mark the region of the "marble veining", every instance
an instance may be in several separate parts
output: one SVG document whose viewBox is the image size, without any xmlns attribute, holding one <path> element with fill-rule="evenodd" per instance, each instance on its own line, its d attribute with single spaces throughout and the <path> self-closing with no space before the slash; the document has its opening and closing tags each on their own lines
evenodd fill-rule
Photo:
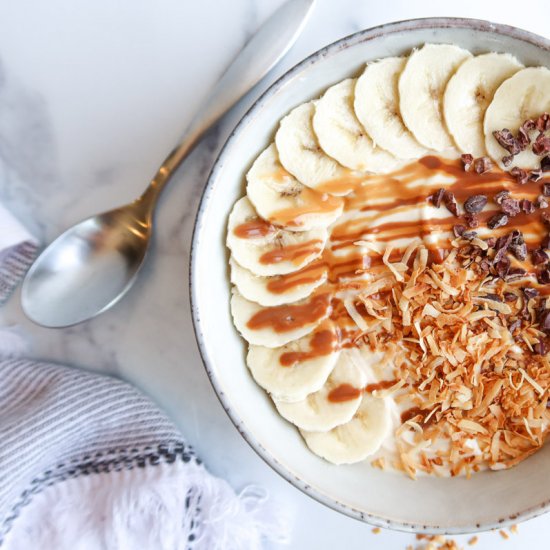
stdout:
<svg viewBox="0 0 550 550">
<path fill-rule="evenodd" d="M 45 243 L 66 227 L 84 217 L 133 199 L 139 194 L 198 107 L 203 96 L 241 46 L 282 0 L 249 0 L 190 2 L 171 0 L 108 3 L 82 2 L 77 10 L 69 0 L 53 0 L 45 4 L 24 0 L 0 3 L 0 199 Z M 334 548 L 343 545 L 352 550 L 366 547 L 400 549 L 414 542 L 410 535 L 386 532 L 373 536 L 368 526 L 328 510 L 285 482 L 254 454 L 225 415 L 209 383 L 197 351 L 190 318 L 188 294 L 188 257 L 195 213 L 202 189 L 214 160 L 235 124 L 266 83 L 210 132 L 176 174 L 159 205 L 152 254 L 136 286 L 118 306 L 88 323 L 61 330 L 48 330 L 33 325 L 21 314 L 18 291 L 0 313 L 1 324 L 17 324 L 30 335 L 33 356 L 106 372 L 132 381 L 168 411 L 213 472 L 224 477 L 238 490 L 251 481 L 266 486 L 296 520 L 292 548 Z M 496 13 L 491 4 L 465 0 L 452 8 L 434 0 L 414 2 L 399 0 L 383 5 L 353 0 L 320 0 L 301 38 L 280 67 L 271 76 L 271 81 L 305 56 L 332 41 L 360 29 L 396 19 L 442 15 L 478 17 L 521 26 L 542 34 L 547 33 L 544 17 L 532 17 L 547 10 L 544 0 L 529 0 L 529 9 L 520 9 L 514 1 L 502 0 Z M 544 517 L 520 526 L 520 534 L 503 543 L 509 549 L 530 547 L 550 533 Z M 482 535 L 477 548 L 493 548 L 501 542 L 497 534 Z M 468 537 L 456 537 L 465 546 Z"/>
</svg>

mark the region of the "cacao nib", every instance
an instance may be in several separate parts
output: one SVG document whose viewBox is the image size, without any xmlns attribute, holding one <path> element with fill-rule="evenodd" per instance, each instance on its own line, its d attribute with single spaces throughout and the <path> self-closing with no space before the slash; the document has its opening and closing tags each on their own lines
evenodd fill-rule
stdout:
<svg viewBox="0 0 550 550">
<path fill-rule="evenodd" d="M 505 292 L 503 296 L 504 296 L 504 301 L 507 302 L 515 302 L 517 299 L 517 295 L 513 293 L 509 292 Z"/>
<path fill-rule="evenodd" d="M 505 167 L 509 167 L 511 164 L 513 160 L 513 155 L 507 155 L 502 157 L 502 162 Z"/>
<path fill-rule="evenodd" d="M 546 172 L 550 171 L 550 155 L 548 155 L 542 158 L 540 168 L 542 172 Z"/>
<path fill-rule="evenodd" d="M 476 172 L 476 173 L 481 174 L 491 170 L 493 166 L 492 161 L 488 158 L 490 157 L 481 157 L 474 160 L 474 168 Z"/>
<path fill-rule="evenodd" d="M 541 328 L 545 331 L 546 331 L 550 330 L 550 310 L 545 310 L 542 314 L 540 321 Z"/>
<path fill-rule="evenodd" d="M 482 259 L 479 265 L 480 269 L 485 272 L 489 272 L 491 267 L 489 262 L 490 261 L 485 258 L 483 259 Z"/>
<path fill-rule="evenodd" d="M 489 293 L 479 297 L 499 302 L 502 302 L 502 300 L 497 294 Z"/>
<path fill-rule="evenodd" d="M 453 232 L 455 236 L 455 237 L 459 238 L 458 237 L 462 236 L 466 229 L 467 228 L 463 225 L 458 225 L 458 224 L 453 226 Z"/>
<path fill-rule="evenodd" d="M 485 242 L 489 248 L 494 248 L 496 244 L 497 240 L 497 239 L 493 237 L 488 237 Z"/>
<path fill-rule="evenodd" d="M 542 187 L 543 196 L 550 197 L 550 183 L 544 183 Z"/>
<path fill-rule="evenodd" d="M 478 217 L 474 214 L 470 214 L 466 213 L 464 216 L 464 218 L 469 228 L 475 228 L 479 227 L 479 221 Z"/>
<path fill-rule="evenodd" d="M 466 240 L 470 241 L 477 237 L 477 232 L 475 231 L 464 231 L 462 234 L 462 238 L 466 239 Z"/>
<path fill-rule="evenodd" d="M 523 278 L 526 274 L 527 273 L 525 269 L 517 267 L 513 267 L 508 270 L 507 276 L 507 280 L 511 281 L 512 280 Z"/>
<path fill-rule="evenodd" d="M 502 147 L 512 155 L 518 154 L 521 150 L 520 145 L 509 129 L 505 128 L 501 130 L 493 132 L 493 135 L 501 147 Z"/>
<path fill-rule="evenodd" d="M 542 177 L 542 170 L 540 169 L 536 170 L 531 170 L 529 174 L 529 180 L 536 182 L 538 182 Z"/>
<path fill-rule="evenodd" d="M 443 201 L 446 207 L 454 216 L 458 216 L 459 215 L 458 210 L 458 206 L 454 195 L 452 192 L 445 190 L 443 196 Z"/>
<path fill-rule="evenodd" d="M 535 124 L 536 129 L 540 132 L 544 132 L 545 131 L 550 130 L 550 114 L 545 112 L 537 118 L 536 125 Z"/>
<path fill-rule="evenodd" d="M 510 269 L 510 263 L 511 265 L 510 259 L 506 256 L 494 265 L 496 273 L 500 278 L 504 279 L 508 273 Z"/>
<path fill-rule="evenodd" d="M 529 129 L 526 123 L 533 122 L 533 126 L 530 130 L 534 129 L 534 121 L 527 121 L 518 129 L 517 141 L 521 150 L 525 150 L 529 144 L 530 144 L 531 140 L 528 133 Z"/>
<path fill-rule="evenodd" d="M 541 195 L 540 194 L 537 198 L 535 203 L 536 207 L 543 209 L 548 207 L 548 202 L 545 196 Z M 533 212 L 528 212 L 531 213 Z"/>
<path fill-rule="evenodd" d="M 501 211 L 511 217 L 517 216 L 516 215 L 521 212 L 519 200 L 511 198 L 506 198 L 502 200 L 501 205 Z"/>
<path fill-rule="evenodd" d="M 509 325 L 508 329 L 511 334 L 521 326 L 521 320 L 518 319 Z"/>
<path fill-rule="evenodd" d="M 522 261 L 526 259 L 527 257 L 528 250 L 527 249 L 527 245 L 524 243 L 520 244 L 511 244 L 509 248 L 510 252 L 519 260 Z"/>
<path fill-rule="evenodd" d="M 545 251 L 541 248 L 537 248 L 539 249 L 534 249 L 531 254 L 532 257 L 532 261 L 534 265 L 538 265 L 543 264 L 547 262 L 549 258 Z"/>
<path fill-rule="evenodd" d="M 536 209 L 535 206 L 532 201 L 531 201 L 527 199 L 523 199 L 521 202 L 521 210 L 527 214 L 531 214 L 534 213 Z M 538 198 L 537 201 L 538 203 Z"/>
<path fill-rule="evenodd" d="M 487 203 L 487 196 L 483 195 L 472 195 L 465 201 L 464 206 L 465 211 L 470 214 L 475 214 L 481 212 Z"/>
<path fill-rule="evenodd" d="M 487 224 L 490 229 L 494 229 L 505 226 L 508 222 L 509 220 L 507 215 L 503 213 L 499 213 L 497 214 L 496 214 L 490 218 Z"/>
<path fill-rule="evenodd" d="M 536 354 L 541 355 L 545 355 L 547 351 L 545 343 L 543 341 L 539 341 L 533 345 L 533 349 Z"/>
<path fill-rule="evenodd" d="M 544 155 L 550 151 L 550 136 L 546 136 L 544 133 L 540 133 L 535 140 L 532 147 L 532 151 L 537 155 Z"/>
<path fill-rule="evenodd" d="M 550 283 L 550 270 L 547 264 L 537 273 L 537 278 L 538 282 L 542 284 L 546 284 Z"/>
<path fill-rule="evenodd" d="M 510 194 L 511 193 L 507 190 L 503 190 L 495 195 L 494 198 L 495 203 L 500 205 L 504 199 L 508 198 Z"/>
<path fill-rule="evenodd" d="M 433 205 L 437 208 L 439 208 L 443 199 L 445 192 L 444 188 L 440 188 L 439 190 L 435 192 L 432 196 L 428 197 L 430 198 Z"/>
<path fill-rule="evenodd" d="M 527 172 L 524 170 L 517 167 L 515 167 L 511 169 L 510 174 L 516 178 L 517 183 L 521 184 L 522 185 L 526 184 L 529 180 L 529 176 Z"/>
<path fill-rule="evenodd" d="M 532 299 L 538 296 L 539 294 L 538 290 L 528 287 L 522 289 L 524 294 L 527 299 L 528 300 Z"/>
<path fill-rule="evenodd" d="M 463 165 L 464 171 L 469 171 L 473 163 L 474 159 L 474 157 L 470 154 L 463 154 L 462 153 L 461 158 Z"/>
</svg>

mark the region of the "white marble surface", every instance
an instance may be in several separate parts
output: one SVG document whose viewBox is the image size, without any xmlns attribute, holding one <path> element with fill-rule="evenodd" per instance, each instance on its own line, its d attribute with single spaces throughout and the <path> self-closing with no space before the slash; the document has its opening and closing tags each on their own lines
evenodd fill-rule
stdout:
<svg viewBox="0 0 550 550">
<path fill-rule="evenodd" d="M 22 0 L 0 3 L 0 199 L 45 243 L 64 228 L 84 217 L 135 197 L 142 189 L 199 104 L 202 96 L 261 21 L 279 5 L 281 0 L 120 0 L 116 1 Z M 237 490 L 251 481 L 266 486 L 294 518 L 291 549 L 360 548 L 401 549 L 415 540 L 411 535 L 387 532 L 374 536 L 370 527 L 326 509 L 285 482 L 255 455 L 231 424 L 214 395 L 197 353 L 189 315 L 187 266 L 190 238 L 199 196 L 217 152 L 246 106 L 242 105 L 205 140 L 181 168 L 160 204 L 154 250 L 144 274 L 123 302 L 92 322 L 64 330 L 46 330 L 32 325 L 21 313 L 17 292 L 0 314 L 2 324 L 19 323 L 32 337 L 34 355 L 116 375 L 135 383 L 169 412 L 213 472 L 228 479 Z M 354 31 L 391 20 L 440 15 L 479 17 L 516 25 L 546 35 L 549 9 L 545 0 L 485 2 L 466 0 L 454 4 L 432 1 L 360 2 L 356 0 L 319 0 L 314 13 L 299 42 L 275 73 L 279 74 L 316 49 Z M 505 542 L 495 533 L 483 534 L 477 548 L 531 548 L 550 536 L 550 527 L 543 517 L 520 526 L 520 534 Z"/>
</svg>

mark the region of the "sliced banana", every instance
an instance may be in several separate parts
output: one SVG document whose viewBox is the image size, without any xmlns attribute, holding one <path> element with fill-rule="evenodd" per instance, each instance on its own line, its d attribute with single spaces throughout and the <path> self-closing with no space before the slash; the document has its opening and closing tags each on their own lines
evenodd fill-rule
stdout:
<svg viewBox="0 0 550 550">
<path fill-rule="evenodd" d="M 290 273 L 299 270 L 316 258 L 321 254 L 325 246 L 328 236 L 327 230 L 323 228 L 316 228 L 309 231 L 297 232 L 288 231 L 276 227 L 260 218 L 247 198 L 243 197 L 236 202 L 230 215 L 228 224 L 227 245 L 230 249 L 236 261 L 243 267 L 258 275 L 265 276 L 272 276 Z"/>
<path fill-rule="evenodd" d="M 421 48 L 412 52 L 400 77 L 398 85 L 399 92 L 400 110 L 404 123 L 422 145 L 436 151 L 442 151 L 453 148 L 454 144 L 447 130 L 443 117 L 443 107 L 442 102 L 445 89 L 449 80 L 463 62 L 472 57 L 471 53 L 455 45 L 437 44 L 426 44 Z"/>
<path fill-rule="evenodd" d="M 461 153 L 469 153 L 476 157 L 486 156 L 485 139 L 483 129 L 483 122 L 486 110 L 493 98 L 495 92 L 502 82 L 520 70 L 523 66 L 513 55 L 505 53 L 490 53 L 470 58 L 463 63 L 449 81 L 444 93 L 443 108 L 446 125 Z"/>
<path fill-rule="evenodd" d="M 301 429 L 308 431 L 328 431 L 351 420 L 359 407 L 362 397 L 362 390 L 365 384 L 366 378 L 362 370 L 348 359 L 347 354 L 342 352 L 336 366 L 322 388 L 314 393 L 309 394 L 304 400 L 293 402 L 285 402 L 272 396 L 276 407 L 281 416 Z M 331 401 L 329 397 L 333 391 L 343 390 L 349 398 L 338 401 Z"/>
<path fill-rule="evenodd" d="M 502 157 L 508 155 L 508 151 L 501 147 L 494 137 L 493 132 L 506 128 L 515 134 L 519 128 L 527 119 L 536 118 L 543 113 L 550 111 L 550 70 L 544 67 L 529 67 L 521 70 L 502 83 L 495 93 L 492 101 L 487 109 L 484 121 L 485 143 L 489 155 L 504 169 Z M 517 166 L 524 169 L 539 169 L 541 158 L 533 153 L 530 146 L 528 148 L 515 156 L 511 166 Z"/>
<path fill-rule="evenodd" d="M 381 147 L 400 159 L 416 159 L 425 155 L 429 152 L 416 140 L 403 123 L 399 108 L 398 79 L 406 63 L 406 58 L 396 57 L 390 57 L 368 64 L 356 83 L 354 99 L 354 108 L 356 116 L 377 147 Z"/>
<path fill-rule="evenodd" d="M 328 268 L 323 262 L 315 261 L 309 264 L 300 270 L 289 274 L 270 277 L 257 276 L 241 266 L 231 256 L 230 260 L 231 272 L 231 281 L 237 288 L 242 296 L 248 300 L 252 301 L 264 306 L 275 306 L 295 302 L 310 296 L 313 291 L 327 280 Z"/>
<path fill-rule="evenodd" d="M 312 120 L 315 110 L 315 102 L 311 101 L 297 107 L 281 120 L 280 125 L 275 137 L 275 141 L 281 164 L 289 172 L 299 181 L 310 188 L 331 193 L 337 195 L 344 195 L 349 192 L 365 178 L 364 174 L 356 173 L 344 167 L 323 152 L 312 127 Z"/>
<path fill-rule="evenodd" d="M 334 464 L 352 464 L 363 460 L 377 451 L 391 430 L 391 417 L 390 408 L 385 399 L 365 395 L 353 419 L 347 423 L 339 426 L 327 432 L 301 431 L 303 437 L 310 450 L 319 456 Z"/>
<path fill-rule="evenodd" d="M 326 293 L 317 293 L 302 301 L 292 304 L 270 307 L 263 307 L 242 297 L 235 289 L 231 301 L 231 310 L 235 326 L 247 342 L 254 345 L 276 348 L 303 337 L 310 333 L 325 319 L 330 315 L 331 310 L 330 295 Z"/>
<path fill-rule="evenodd" d="M 312 121 L 314 130 L 322 149 L 341 164 L 353 170 L 377 173 L 387 173 L 399 167 L 402 163 L 388 152 L 376 146 L 357 118 L 353 109 L 354 93 L 356 79 L 346 79 L 328 89 L 315 105 L 315 113 Z"/>
<path fill-rule="evenodd" d="M 343 202 L 341 198 L 317 192 L 303 185 L 284 169 L 280 163 L 275 145 L 271 144 L 260 154 L 247 174 L 247 196 L 260 216 L 274 224 L 282 226 L 289 230 L 296 231 L 305 231 L 319 227 L 326 227 L 332 223 L 341 215 L 343 208 Z"/>
<path fill-rule="evenodd" d="M 331 321 L 327 320 L 320 324 L 315 331 L 308 335 L 278 348 L 269 348 L 262 346 L 250 345 L 247 357 L 247 364 L 256 382 L 277 400 L 290 402 L 303 400 L 310 394 L 319 390 L 325 383 L 336 364 L 340 353 L 338 349 L 338 336 L 336 327 Z"/>
</svg>

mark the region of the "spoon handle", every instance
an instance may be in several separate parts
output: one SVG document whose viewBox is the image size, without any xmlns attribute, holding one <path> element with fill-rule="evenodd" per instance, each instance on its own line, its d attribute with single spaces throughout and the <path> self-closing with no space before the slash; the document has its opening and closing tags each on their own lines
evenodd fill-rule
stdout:
<svg viewBox="0 0 550 550">
<path fill-rule="evenodd" d="M 301 32 L 316 0 L 289 0 L 273 14 L 252 37 L 229 66 L 191 122 L 183 138 L 164 161 L 140 199 L 148 203 L 152 210 L 158 197 L 173 173 L 200 140 L 208 129 L 213 125 L 248 92 L 266 76 L 288 51 Z"/>
</svg>

